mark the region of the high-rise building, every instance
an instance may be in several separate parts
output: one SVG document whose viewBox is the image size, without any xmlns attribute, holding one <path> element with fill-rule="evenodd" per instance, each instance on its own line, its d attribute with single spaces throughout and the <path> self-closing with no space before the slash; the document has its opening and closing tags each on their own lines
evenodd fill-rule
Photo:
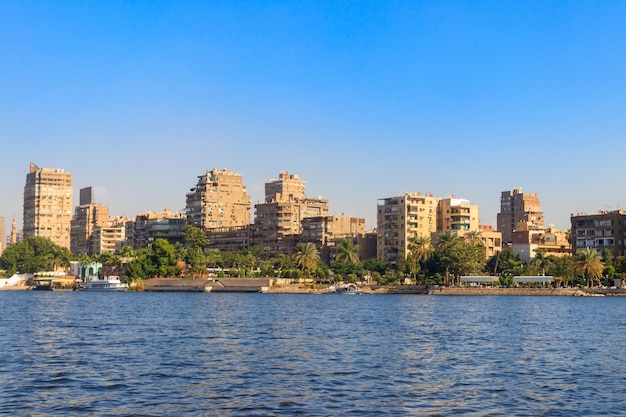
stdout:
<svg viewBox="0 0 626 417">
<path fill-rule="evenodd" d="M 61 169 L 47 168 L 40 168 L 31 163 L 24 190 L 23 223 L 23 234 L 24 238 L 36 236 L 45 237 L 62 247 L 70 249 L 70 233 L 72 214 L 72 200 L 73 196 L 72 181 L 72 174 Z"/>
<path fill-rule="evenodd" d="M 241 175 L 225 169 L 221 170 L 213 169 L 198 177 L 197 185 L 186 194 L 186 212 L 187 224 L 206 229 L 236 226 L 245 226 L 250 224 L 250 216 L 251 202 Z"/>
<path fill-rule="evenodd" d="M 422 194 L 415 192 L 398 196 L 380 199 L 377 208 L 377 258 L 395 265 L 400 260 L 406 259 L 410 239 L 416 236 L 428 236 L 437 231 L 437 210 L 439 199 L 429 194 Z"/>
<path fill-rule="evenodd" d="M 93 235 L 96 228 L 107 226 L 109 211 L 107 207 L 93 202 L 93 195 L 91 187 L 87 187 L 80 190 L 79 206 L 75 207 L 74 215 L 71 221 L 71 235 L 70 248 L 71 252 L 77 255 L 83 253 L 91 255 L 98 252 L 93 252 Z"/>
<path fill-rule="evenodd" d="M 0 215 L 0 255 L 2 255 L 6 243 L 6 221 L 4 216 Z"/>
<path fill-rule="evenodd" d="M 328 215 L 328 201 L 321 198 L 308 198 L 305 193 L 305 181 L 297 176 L 286 172 L 281 172 L 278 179 L 272 179 L 265 183 L 265 203 L 255 204 L 255 218 L 253 230 L 253 240 L 255 245 L 260 245 L 271 255 L 279 253 L 291 253 L 295 245 L 299 240 L 302 229 L 302 219 L 311 217 Z"/>
<path fill-rule="evenodd" d="M 513 233 L 518 227 L 518 223 L 524 223 L 526 230 L 539 230 L 544 228 L 544 214 L 540 208 L 540 203 L 538 194 L 522 192 L 521 188 L 517 188 L 511 191 L 503 191 L 501 194 L 501 207 L 500 211 L 497 215 L 497 230 L 502 233 L 503 243 L 510 244 L 513 240 Z"/>
</svg>

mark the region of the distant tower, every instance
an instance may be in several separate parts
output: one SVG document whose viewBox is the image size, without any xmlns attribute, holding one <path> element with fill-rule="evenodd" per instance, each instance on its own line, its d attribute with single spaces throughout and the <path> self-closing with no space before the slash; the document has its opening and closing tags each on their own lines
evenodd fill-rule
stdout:
<svg viewBox="0 0 626 417">
<path fill-rule="evenodd" d="M 70 248 L 70 224 L 72 216 L 73 193 L 72 182 L 72 174 L 61 169 L 49 168 L 40 168 L 31 162 L 29 172 L 26 177 L 26 183 L 24 189 L 23 223 L 23 238 L 38 236 L 48 238 L 61 247 Z"/>
<path fill-rule="evenodd" d="M 503 243 L 512 243 L 513 231 L 517 229 L 519 223 L 526 223 L 527 230 L 538 230 L 544 228 L 544 214 L 540 208 L 539 194 L 527 193 L 522 192 L 521 188 L 517 188 L 511 191 L 504 191 L 501 195 L 501 207 L 500 211 L 497 215 L 497 230 L 502 233 L 502 239 Z"/>
<path fill-rule="evenodd" d="M 10 244 L 14 244 L 17 243 L 17 234 L 16 219 L 14 215 L 12 222 L 12 225 L 10 237 Z"/>
</svg>

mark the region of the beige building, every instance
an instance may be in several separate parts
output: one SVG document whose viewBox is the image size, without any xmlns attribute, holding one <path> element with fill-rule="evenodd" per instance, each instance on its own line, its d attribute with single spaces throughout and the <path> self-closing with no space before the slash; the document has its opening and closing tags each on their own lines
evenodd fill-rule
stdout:
<svg viewBox="0 0 626 417">
<path fill-rule="evenodd" d="M 98 252 L 93 252 L 93 244 L 92 240 L 95 229 L 101 227 L 106 227 L 109 219 L 109 211 L 107 207 L 93 202 L 93 195 L 91 187 L 87 187 L 80 190 L 79 206 L 75 208 L 73 217 L 71 221 L 70 244 L 70 249 L 73 254 L 77 255 L 83 253 L 90 255 Z"/>
<path fill-rule="evenodd" d="M 429 194 L 422 194 L 415 192 L 398 196 L 380 199 L 377 208 L 377 258 L 395 265 L 399 259 L 406 260 L 409 240 L 415 236 L 429 236 L 437 230 L 437 210 L 439 199 Z"/>
<path fill-rule="evenodd" d="M 501 207 L 500 211 L 497 215 L 497 230 L 502 233 L 502 239 L 505 244 L 510 244 L 513 240 L 513 231 L 524 227 L 528 230 L 540 230 L 544 228 L 544 213 L 541 211 L 539 198 L 538 194 L 535 194 L 522 192 L 521 188 L 517 188 L 511 191 L 505 191 L 501 193 Z"/>
<path fill-rule="evenodd" d="M 437 210 L 437 232 L 455 231 L 460 234 L 472 230 L 479 230 L 479 206 L 470 204 L 469 200 L 457 198 L 453 196 L 447 198 L 443 198 L 438 201 Z"/>
<path fill-rule="evenodd" d="M 626 214 L 626 210 L 614 210 L 612 211 L 599 211 L 594 214 L 586 214 L 578 213 L 571 216 L 571 228 L 572 252 L 575 253 L 579 250 L 587 247 L 595 249 L 601 253 L 607 248 L 614 259 L 625 254 Z"/>
<path fill-rule="evenodd" d="M 205 229 L 235 226 L 245 226 L 250 224 L 250 216 L 251 202 L 241 175 L 225 169 L 221 170 L 213 169 L 198 177 L 197 185 L 186 195 L 186 216 L 188 224 Z"/>
<path fill-rule="evenodd" d="M 502 235 L 499 231 L 494 231 L 492 226 L 486 225 L 479 225 L 478 230 L 482 231 L 480 232 L 480 238 L 485 249 L 486 260 L 502 251 Z"/>
<path fill-rule="evenodd" d="M 355 218 L 344 216 L 329 215 L 327 216 L 320 216 L 310 217 L 302 219 L 302 231 L 300 241 L 314 243 L 320 252 L 322 260 L 328 262 L 333 259 L 334 249 L 342 240 L 347 239 L 351 240 L 356 245 L 358 245 L 357 238 L 365 234 L 365 219 L 361 218 Z"/>
<path fill-rule="evenodd" d="M 58 245 L 69 249 L 73 199 L 72 174 L 61 169 L 49 168 L 40 168 L 31 163 L 29 172 L 26 177 L 26 182 L 24 190 L 23 223 L 23 234 L 24 238 L 39 236 L 48 238 Z"/>
<path fill-rule="evenodd" d="M 252 245 L 253 235 L 253 226 L 251 224 L 243 226 L 236 226 L 216 228 L 209 229 L 206 231 L 209 242 L 209 249 L 230 252 L 236 252 Z"/>
<path fill-rule="evenodd" d="M 91 241 L 92 245 L 91 250 L 91 254 L 109 253 L 113 253 L 125 243 L 125 224 L 112 224 L 102 227 L 95 227 Z"/>
<path fill-rule="evenodd" d="M 305 181 L 297 176 L 286 172 L 281 172 L 278 179 L 271 179 L 265 185 L 265 203 L 255 204 L 255 218 L 253 232 L 254 244 L 262 246 L 271 256 L 280 253 L 291 253 L 295 245 L 299 240 L 302 229 L 302 220 L 309 217 L 328 216 L 328 201 L 320 198 L 308 198 L 305 193 Z"/>
<path fill-rule="evenodd" d="M 137 214 L 134 221 L 130 220 L 125 223 L 125 232 L 126 244 L 136 249 L 146 248 L 158 238 L 162 238 L 173 244 L 183 241 L 183 234 L 187 221 L 184 214 L 177 212 L 173 212 L 168 209 L 164 209 L 161 213 L 150 212 Z"/>
</svg>

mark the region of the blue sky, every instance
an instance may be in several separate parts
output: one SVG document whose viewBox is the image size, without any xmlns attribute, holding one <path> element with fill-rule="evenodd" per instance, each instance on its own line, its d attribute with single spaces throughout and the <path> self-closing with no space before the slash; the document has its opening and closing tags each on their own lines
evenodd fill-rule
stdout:
<svg viewBox="0 0 626 417">
<path fill-rule="evenodd" d="M 302 2 L 268 1 L 233 2 L 221 1 L 2 1 L 0 5 L 0 137 L 2 148 L 0 212 L 9 221 L 15 215 L 21 225 L 23 189 L 29 162 L 73 172 L 76 198 L 79 187 L 94 186 L 97 201 L 110 207 L 110 214 L 134 216 L 137 212 L 184 209 L 186 193 L 206 170 L 223 167 L 241 173 L 254 203 L 263 199 L 263 184 L 284 169 L 307 180 L 307 195 L 328 198 L 331 212 L 366 218 L 368 228 L 374 228 L 377 199 L 414 191 L 446 197 L 452 194 L 480 205 L 481 223 L 495 225 L 501 192 L 518 187 L 539 194 L 547 223 L 568 229 L 570 213 L 626 208 L 622 162 L 626 149 L 626 2 L 620 1 L 324 1 Z"/>
</svg>

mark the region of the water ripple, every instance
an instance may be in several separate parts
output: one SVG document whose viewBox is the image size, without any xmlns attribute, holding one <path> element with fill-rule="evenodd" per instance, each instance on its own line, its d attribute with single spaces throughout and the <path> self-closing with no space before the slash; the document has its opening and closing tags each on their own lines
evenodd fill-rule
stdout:
<svg viewBox="0 0 626 417">
<path fill-rule="evenodd" d="M 620 359 L 626 352 L 621 322 L 599 326 L 597 317 L 625 317 L 625 298 L 493 297 L 366 296 L 353 297 L 252 294 L 121 294 L 0 292 L 2 362 L 0 366 L 0 415 L 76 415 L 131 416 L 177 415 L 200 416 L 368 416 L 387 415 L 560 416 L 621 415 L 626 407 L 626 400 L 619 394 L 626 381 L 626 366 Z"/>
</svg>

